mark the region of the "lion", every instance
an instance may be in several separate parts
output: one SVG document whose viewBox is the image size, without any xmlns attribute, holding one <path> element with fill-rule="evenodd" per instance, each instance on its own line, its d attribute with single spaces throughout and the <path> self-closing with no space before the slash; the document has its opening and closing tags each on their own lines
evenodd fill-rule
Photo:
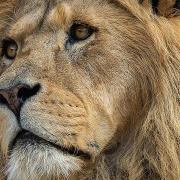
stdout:
<svg viewBox="0 0 180 180">
<path fill-rule="evenodd" d="M 0 0 L 0 140 L 0 163 L 1 179 L 16 180 L 59 180 L 63 179 L 76 180 L 159 180 L 180 180 L 180 110 L 179 106 L 180 102 L 179 84 L 180 76 L 180 34 L 179 1 L 169 0 L 150 1 L 146 0 L 66 0 Z"/>
</svg>

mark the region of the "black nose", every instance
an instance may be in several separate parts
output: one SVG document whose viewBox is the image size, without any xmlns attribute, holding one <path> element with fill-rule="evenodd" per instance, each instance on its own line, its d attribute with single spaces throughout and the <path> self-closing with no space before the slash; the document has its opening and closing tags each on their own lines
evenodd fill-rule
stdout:
<svg viewBox="0 0 180 180">
<path fill-rule="evenodd" d="M 40 85 L 38 84 L 32 87 L 29 86 L 24 84 L 20 84 L 16 86 L 9 89 L 0 89 L 0 103 L 5 104 L 9 107 L 9 109 L 13 111 L 16 116 L 19 116 L 21 108 L 25 101 L 29 98 L 37 94 L 40 89 Z"/>
</svg>

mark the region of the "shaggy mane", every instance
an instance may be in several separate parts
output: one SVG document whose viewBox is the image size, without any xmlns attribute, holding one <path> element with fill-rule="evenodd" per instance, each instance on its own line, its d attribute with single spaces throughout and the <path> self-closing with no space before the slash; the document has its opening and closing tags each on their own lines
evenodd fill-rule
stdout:
<svg viewBox="0 0 180 180">
<path fill-rule="evenodd" d="M 123 140 L 121 139 L 116 150 L 114 149 L 113 155 L 106 155 L 101 158 L 93 172 L 91 179 L 97 179 L 108 180 L 127 179 L 131 180 L 142 179 L 152 179 L 177 180 L 180 176 L 180 124 L 179 120 L 180 116 L 180 89 L 179 85 L 180 79 L 180 25 L 179 10 L 175 9 L 169 13 L 167 18 L 158 16 L 154 14 L 152 9 L 147 1 L 144 1 L 144 7 L 132 0 L 120 1 L 120 3 L 124 7 L 141 22 L 147 31 L 147 36 L 150 36 L 158 53 L 159 60 L 151 59 L 154 61 L 154 69 L 151 69 L 151 73 L 148 77 L 148 82 L 151 94 L 149 104 L 144 107 L 145 114 L 140 124 L 134 129 L 127 133 L 127 137 Z M 143 85 L 148 83 L 146 82 L 142 82 L 143 91 L 147 91 Z"/>
<path fill-rule="evenodd" d="M 127 131 L 126 138 L 120 139 L 113 151 L 102 156 L 98 161 L 93 171 L 88 173 L 88 178 L 81 178 L 84 179 L 91 179 L 108 180 L 127 179 L 131 180 L 142 179 L 152 179 L 177 180 L 180 176 L 180 124 L 179 120 L 180 116 L 180 110 L 179 106 L 180 102 L 180 89 L 179 85 L 180 79 L 180 23 L 179 12 L 175 11 L 167 18 L 154 15 L 151 8 L 145 0 L 142 5 L 137 3 L 136 0 L 130 0 L 120 1 L 116 0 L 116 5 L 122 6 L 140 21 L 147 31 L 147 36 L 150 36 L 158 53 L 157 56 L 159 57 L 158 61 L 154 59 L 150 59 L 154 64 L 154 69 L 151 69 L 151 73 L 147 78 L 147 82 L 142 82 L 142 87 L 145 92 L 150 90 L 151 94 L 149 103 L 144 106 L 144 114 L 142 119 L 137 126 L 131 129 L 131 133 Z M 11 15 L 14 6 L 17 2 L 17 0 L 0 0 L 0 35 L 4 28 L 11 19 Z M 151 89 L 147 90 L 147 83 L 150 88 Z M 143 61 L 147 61 L 145 57 Z"/>
</svg>

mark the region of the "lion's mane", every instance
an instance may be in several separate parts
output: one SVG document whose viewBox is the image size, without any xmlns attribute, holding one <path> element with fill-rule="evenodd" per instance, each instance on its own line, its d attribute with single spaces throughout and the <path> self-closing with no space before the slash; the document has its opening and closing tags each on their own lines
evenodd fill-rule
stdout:
<svg viewBox="0 0 180 180">
<path fill-rule="evenodd" d="M 147 81 L 140 77 L 136 77 L 141 81 L 141 86 L 146 95 L 150 96 L 149 99 L 149 103 L 145 105 L 144 111 L 144 115 L 141 122 L 133 128 L 129 128 L 134 131 L 128 132 L 126 138 L 122 138 L 117 146 L 118 148 L 114 150 L 113 155 L 104 155 L 98 163 L 95 169 L 91 179 L 97 178 L 98 179 L 108 180 L 119 179 L 127 179 L 131 180 L 140 179 L 167 179 L 167 180 L 180 178 L 180 105 L 180 48 L 180 26 L 179 11 L 175 10 L 168 14 L 169 18 L 173 16 L 171 20 L 162 16 L 163 17 L 154 16 L 152 19 L 152 9 L 147 5 L 145 10 L 137 4 L 133 4 L 130 0 L 121 2 L 125 8 L 133 14 L 143 24 L 147 31 L 147 36 L 150 36 L 153 41 L 155 47 L 159 58 L 158 60 L 152 59 L 154 68 L 151 68 L 148 73 Z M 146 57 L 141 57 L 145 61 L 152 56 L 148 53 Z M 139 65 L 138 70 L 140 71 L 144 71 L 143 66 Z"/>
</svg>

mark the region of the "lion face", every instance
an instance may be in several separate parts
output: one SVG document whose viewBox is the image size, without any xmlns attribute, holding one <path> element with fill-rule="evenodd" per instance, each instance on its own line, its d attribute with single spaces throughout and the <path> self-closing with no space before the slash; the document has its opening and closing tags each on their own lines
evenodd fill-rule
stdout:
<svg viewBox="0 0 180 180">
<path fill-rule="evenodd" d="M 115 3 L 106 1 L 84 0 L 67 1 L 63 3 L 38 1 L 34 0 L 16 6 L 14 20 L 5 30 L 1 43 L 2 50 L 1 63 L 0 94 L 1 145 L 2 153 L 7 155 L 8 179 L 41 179 L 60 179 L 64 177 L 68 177 L 73 179 L 87 172 L 90 166 L 95 163 L 101 155 L 114 147 L 118 139 L 122 137 L 130 123 L 135 126 L 140 116 L 146 93 L 142 93 L 139 80 L 149 74 L 148 70 L 144 71 L 152 62 L 142 62 L 141 56 L 147 56 L 146 49 L 152 57 L 156 54 L 150 38 L 140 22 L 124 8 Z M 138 63 L 142 63 L 140 69 Z"/>
</svg>

